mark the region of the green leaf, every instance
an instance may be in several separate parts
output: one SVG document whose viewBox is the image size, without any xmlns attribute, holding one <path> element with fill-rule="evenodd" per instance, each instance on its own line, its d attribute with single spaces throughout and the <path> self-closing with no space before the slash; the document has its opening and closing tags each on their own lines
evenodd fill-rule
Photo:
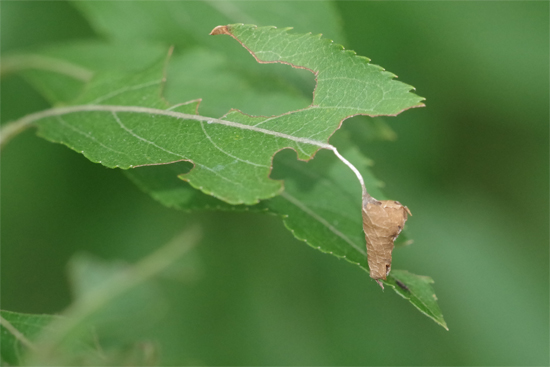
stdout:
<svg viewBox="0 0 550 367">
<path fill-rule="evenodd" d="M 259 28 L 253 26 L 234 25 L 215 29 L 214 34 L 227 33 L 240 40 L 260 62 L 280 62 L 311 70 L 318 79 L 313 104 L 308 108 L 270 117 L 253 117 L 238 111 L 230 112 L 221 119 L 200 116 L 190 110 L 189 103 L 168 107 L 160 95 L 163 82 L 163 70 L 158 66 L 142 74 L 116 79 L 112 76 L 95 78 L 82 96 L 72 107 L 55 109 L 28 116 L 24 122 L 35 121 L 39 127 L 39 134 L 49 140 L 63 143 L 87 156 L 91 160 L 108 166 L 126 169 L 138 166 L 172 163 L 179 161 L 192 161 L 195 167 L 189 172 L 178 176 L 204 192 L 232 204 L 252 204 L 281 193 L 282 183 L 269 178 L 272 156 L 281 149 L 290 148 L 296 151 L 299 159 L 311 159 L 319 148 L 332 149 L 326 142 L 345 118 L 360 114 L 372 116 L 396 114 L 407 108 L 421 106 L 421 98 L 409 92 L 413 87 L 393 80 L 394 75 L 368 63 L 368 59 L 360 57 L 327 40 L 309 34 L 297 35 L 271 27 Z"/>
<path fill-rule="evenodd" d="M 44 47 L 31 50 L 4 55 L 1 62 L 0 75 L 3 77 L 11 73 L 19 73 L 49 101 L 53 104 L 68 103 L 81 94 L 85 83 L 91 79 L 95 73 L 104 72 L 137 73 L 148 67 L 163 57 L 166 52 L 166 47 L 142 42 L 124 43 L 109 43 L 93 40 L 95 41 L 82 41 Z"/>
<path fill-rule="evenodd" d="M 183 50 L 187 53 L 193 47 L 199 47 L 217 51 L 224 55 L 230 62 L 231 71 L 236 74 L 261 75 L 260 80 L 277 79 L 302 90 L 309 98 L 312 88 L 311 78 L 307 72 L 299 73 L 290 73 L 282 68 L 267 68 L 255 63 L 236 45 L 208 35 L 214 26 L 235 23 L 244 23 L 268 25 L 293 26 L 298 33 L 312 32 L 324 34 L 327 38 L 345 41 L 341 20 L 335 4 L 331 1 L 317 2 L 314 7 L 309 2 L 297 1 L 241 1 L 237 2 L 225 1 L 203 1 L 127 2 L 123 3 L 88 1 L 73 1 L 74 6 L 78 8 L 98 33 L 118 42 L 129 44 L 146 41 L 158 42 L 167 46 L 175 45 L 176 52 Z M 228 110 L 224 110 L 211 116 L 219 116 Z M 251 114 L 255 114 L 255 110 L 244 110 Z M 230 108 L 243 108 L 232 104 Z"/>
<path fill-rule="evenodd" d="M 409 299 L 411 303 L 423 313 L 427 315 L 433 319 L 447 330 L 448 328 L 437 303 L 437 298 L 433 289 L 431 286 L 434 282 L 430 277 L 417 275 L 411 273 L 405 270 L 396 270 L 391 271 L 391 278 L 388 283 L 393 287 L 395 291 L 405 299 Z"/>
<path fill-rule="evenodd" d="M 343 39 L 341 24 L 335 4 L 331 2 L 317 2 L 313 8 L 310 3 L 284 1 L 262 2 L 247 1 L 237 2 L 200 1 L 192 2 L 144 2 L 140 3 L 130 2 L 123 3 L 88 1 L 73 1 L 73 5 L 82 12 L 97 32 L 111 39 L 125 41 L 144 40 L 161 42 L 167 45 L 176 45 L 180 47 L 210 44 L 217 45 L 216 41 L 206 36 L 214 25 L 244 22 L 256 24 L 277 24 L 283 26 L 295 26 L 298 32 L 323 32 L 327 37 Z"/>
<path fill-rule="evenodd" d="M 251 114 L 272 115 L 306 107 L 311 101 L 299 89 L 277 76 L 267 73 L 259 73 L 252 70 L 236 67 L 232 58 L 218 50 L 196 47 L 174 55 L 168 66 L 168 80 L 165 86 L 164 97 L 169 101 L 176 101 L 202 99 L 201 112 L 213 116 L 219 116 L 234 108 L 246 111 Z M 125 74 L 140 72 L 165 56 L 167 47 L 145 43 L 141 41 L 108 43 L 96 41 L 79 41 L 13 53 L 3 56 L 0 68 L 0 77 L 4 77 L 12 73 L 17 73 L 23 77 L 53 105 L 61 105 L 75 100 L 82 92 L 86 83 L 97 73 L 118 72 Z M 248 61 L 250 57 L 245 53 L 241 53 Z"/>
<path fill-rule="evenodd" d="M 282 166 L 272 176 L 276 178 L 286 178 L 286 191 L 280 196 L 253 206 L 231 205 L 192 189 L 176 177 L 189 171 L 193 166 L 185 161 L 168 165 L 143 167 L 125 172 L 140 187 L 165 205 L 183 210 L 214 210 L 272 212 L 282 216 L 288 228 L 298 237 L 321 251 L 345 258 L 367 270 L 359 203 L 359 193 L 354 193 L 352 188 L 358 186 L 354 175 L 332 155 L 323 153 L 308 165 L 297 163 L 291 153 L 276 158 L 275 167 Z M 171 65 L 167 90 L 172 86 L 172 95 L 183 99 L 197 97 L 203 94 L 211 97 L 213 111 L 216 107 L 216 101 L 225 101 L 225 96 L 233 92 L 232 84 L 242 86 L 239 91 L 251 105 L 268 104 L 273 101 L 273 96 L 266 95 L 259 85 L 249 84 L 243 85 L 241 81 L 251 77 L 238 73 L 240 79 L 234 77 L 235 71 L 219 53 L 197 49 L 180 56 L 176 56 Z M 420 297 L 415 294 L 434 294 L 428 284 L 417 286 L 404 286 L 410 291 L 419 288 L 414 294 L 406 294 L 391 276 L 386 283 L 411 301 L 414 305 L 441 325 L 445 325 L 440 311 L 433 298 Z M 354 139 L 366 140 L 374 137 L 393 139 L 395 135 L 381 120 L 369 119 L 353 126 Z M 345 155 L 360 168 L 371 194 L 380 199 L 386 199 L 377 188 L 378 184 L 365 166 L 366 160 L 353 151 L 347 150 Z M 315 179 L 325 180 L 328 176 L 328 182 L 340 182 L 337 186 L 324 185 L 325 191 L 317 188 L 310 193 L 298 190 L 308 181 L 310 187 L 316 187 Z M 204 85 L 200 78 L 193 79 L 195 74 L 200 74 L 205 75 L 217 74 L 221 76 L 222 84 L 217 77 L 215 85 Z M 179 106 L 182 113 L 194 114 L 198 106 L 198 101 Z M 333 210 L 339 209 L 341 214 L 335 216 L 319 207 L 319 203 Z M 323 170 L 328 166 L 336 168 L 336 173 L 327 175 Z M 268 87 L 275 82 L 264 78 Z M 405 236 L 400 235 L 399 242 L 406 242 Z M 280 104 L 289 106 L 290 102 L 286 99 Z M 347 147 L 349 142 L 345 141 L 340 144 Z M 194 73 L 185 72 L 189 69 L 198 71 Z M 181 88 L 182 84 L 193 88 Z M 281 93 L 283 99 L 289 94 Z M 283 171 L 283 177 L 276 176 Z M 341 215 L 347 211 L 351 214 Z M 155 101 L 154 97 L 148 100 Z"/>
<path fill-rule="evenodd" d="M 182 266 L 193 265 L 184 259 L 199 239 L 200 234 L 198 228 L 190 228 L 161 248 L 133 265 L 124 264 L 119 262 L 106 262 L 87 255 L 80 255 L 72 259 L 69 268 L 70 279 L 75 297 L 74 301 L 63 313 L 63 317 L 55 318 L 35 339 L 35 343 L 30 354 L 26 355 L 25 362 L 30 365 L 120 365 L 122 359 L 131 365 L 152 365 L 148 359 L 154 354 L 154 344 L 149 340 L 140 339 L 163 317 L 163 312 L 166 308 L 163 297 L 157 289 L 154 279 L 167 273 L 172 274 Z M 147 348 L 142 354 L 136 354 L 136 342 Z"/>
<path fill-rule="evenodd" d="M 362 228 L 361 201 L 356 199 L 360 196 L 360 188 L 355 175 L 330 152 L 322 151 L 310 162 L 297 162 L 289 151 L 278 155 L 275 160 L 274 177 L 285 178 L 285 191 L 280 195 L 253 206 L 231 205 L 195 190 L 174 178 L 172 165 L 140 168 L 125 172 L 141 189 L 166 206 L 186 211 L 193 210 L 214 210 L 267 212 L 279 215 L 293 235 L 315 249 L 346 260 L 369 273 L 364 234 Z M 401 270 L 392 270 L 384 284 L 393 288 L 398 294 L 407 299 L 423 313 L 447 329 L 447 327 L 435 298 L 434 292 L 427 277 L 419 276 Z M 352 164 L 360 170 L 371 194 L 381 200 L 388 199 L 380 190 L 380 184 L 371 173 L 369 167 L 371 163 L 357 149 L 350 147 L 349 140 L 339 133 L 332 138 Z M 398 286 L 398 280 L 405 288 Z"/>
<path fill-rule="evenodd" d="M 298 88 L 284 79 L 270 73 L 240 68 L 234 62 L 234 58 L 217 50 L 197 47 L 173 56 L 169 64 L 167 74 L 167 81 L 164 93 L 166 100 L 175 102 L 201 99 L 200 111 L 202 115 L 215 116 L 220 116 L 232 109 L 238 109 L 253 115 L 264 115 L 268 116 L 277 115 L 293 110 L 305 108 L 311 103 L 311 90 L 304 93 Z M 249 55 L 243 52 L 240 56 L 245 56 L 247 61 L 251 61 Z M 286 72 L 293 71 L 283 66 Z"/>
<path fill-rule="evenodd" d="M 19 313 L 2 310 L 0 312 L 0 356 L 2 364 L 6 363 L 10 365 L 20 365 L 24 354 L 35 347 L 33 342 L 37 335 L 41 333 L 48 325 L 58 318 L 57 316 L 28 314 Z"/>
<path fill-rule="evenodd" d="M 352 172 L 338 160 L 326 151 L 321 153 L 312 161 L 307 163 L 287 161 L 284 167 L 285 191 L 278 197 L 265 201 L 265 206 L 282 217 L 286 227 L 299 239 L 318 250 L 346 260 L 369 273 L 364 235 L 362 228 L 361 203 L 356 200 L 359 195 L 359 188 Z M 429 277 L 418 276 L 404 271 L 392 269 L 384 284 L 392 287 L 398 294 L 407 299 L 423 313 L 445 328 L 447 327 L 440 309 L 436 301 L 435 294 L 429 283 L 433 283 Z M 342 150 L 350 162 L 360 169 L 371 194 L 381 200 L 388 199 L 380 192 L 378 181 L 373 177 L 368 168 L 369 163 L 355 147 Z M 398 287 L 398 280 L 405 288 Z"/>
<path fill-rule="evenodd" d="M 197 259 L 189 258 L 189 252 L 196 243 L 200 234 L 197 228 L 191 228 L 181 234 L 152 254 L 133 265 L 116 262 L 106 262 L 87 255 L 79 255 L 73 258 L 69 265 L 69 277 L 75 298 L 72 304 L 63 312 L 63 316 L 21 314 L 7 311 L 0 311 L 1 360 L 11 365 L 151 365 L 156 364 L 157 353 L 153 342 L 140 339 L 161 317 L 165 307 L 153 281 L 156 277 L 166 275 L 172 277 L 176 275 L 193 276 L 192 271 Z"/>
</svg>

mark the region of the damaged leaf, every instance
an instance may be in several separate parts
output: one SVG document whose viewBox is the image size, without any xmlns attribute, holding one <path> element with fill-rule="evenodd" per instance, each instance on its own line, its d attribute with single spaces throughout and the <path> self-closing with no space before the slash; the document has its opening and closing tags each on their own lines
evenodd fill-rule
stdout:
<svg viewBox="0 0 550 367">
<path fill-rule="evenodd" d="M 242 25 L 216 27 L 212 34 L 227 34 L 239 41 L 260 63 L 282 63 L 311 71 L 316 77 L 317 82 L 312 103 L 309 107 L 275 116 L 251 116 L 239 111 L 231 111 L 221 118 L 200 116 L 198 109 L 189 114 L 186 102 L 170 106 L 161 96 L 165 79 L 165 69 L 159 65 L 143 73 L 117 78 L 112 75 L 96 75 L 88 85 L 82 96 L 70 106 L 43 111 L 25 117 L 14 123 L 25 126 L 37 124 L 40 135 L 48 140 L 64 144 L 86 156 L 90 160 L 112 168 L 130 169 L 135 167 L 188 161 L 195 165 L 189 173 L 181 173 L 179 177 L 205 193 L 232 204 L 254 204 L 282 193 L 283 183 L 270 178 L 273 155 L 284 148 L 293 149 L 301 160 L 310 160 L 319 149 L 332 149 L 327 140 L 346 118 L 357 115 L 395 115 L 408 108 L 422 106 L 423 98 L 411 93 L 412 86 L 394 80 L 395 76 L 343 47 L 317 35 L 290 33 L 288 29 Z"/>
<path fill-rule="evenodd" d="M 252 206 L 238 205 L 230 205 L 226 202 L 236 203 L 226 199 L 217 192 L 210 192 L 201 187 L 201 191 L 194 189 L 180 180 L 185 179 L 191 165 L 186 162 L 128 169 L 125 173 L 142 189 L 167 206 L 185 210 L 199 210 L 203 209 L 216 210 L 273 212 L 280 215 L 288 229 L 299 239 L 318 250 L 346 260 L 368 272 L 369 268 L 365 249 L 364 234 L 361 228 L 361 202 L 356 179 L 351 171 L 345 166 L 330 152 L 323 152 L 313 161 L 307 164 L 296 161 L 296 154 L 288 152 L 276 155 L 274 164 L 275 168 L 284 166 L 285 176 L 270 174 L 273 179 L 285 179 L 285 191 L 280 195 Z M 97 83 L 97 80 L 115 82 L 116 78 L 99 78 L 88 85 L 88 92 L 99 84 L 100 88 L 124 87 L 124 82 L 129 87 L 119 91 L 118 95 L 110 95 L 111 100 L 147 106 L 152 102 L 160 100 L 163 84 L 156 81 L 163 79 L 161 67 L 156 67 L 150 75 L 134 73 L 134 78 L 121 79 L 112 85 Z M 428 282 L 416 282 L 416 278 L 421 279 L 428 278 L 407 273 L 411 277 L 404 279 L 398 278 L 400 270 L 394 270 L 389 276 L 376 278 L 379 283 L 388 286 L 407 299 L 422 312 L 446 328 L 440 309 L 433 296 L 433 290 Z M 176 80 L 171 89 L 191 91 L 219 103 L 219 96 L 242 93 L 233 86 L 216 84 L 218 94 L 212 97 L 207 88 L 199 89 L 194 83 L 200 83 L 200 78 L 182 81 L 168 73 L 168 82 Z M 380 199 L 385 197 L 377 190 L 378 183 L 370 174 L 366 158 L 357 156 L 358 151 L 347 149 L 341 153 L 360 169 L 371 194 Z M 268 118 L 279 123 L 270 126 L 271 130 L 263 129 L 263 132 L 276 132 L 290 121 L 295 123 L 302 128 L 315 129 L 316 123 L 320 125 L 326 121 L 300 121 L 298 113 L 303 113 L 306 109 Z M 165 117 L 170 114 L 157 111 L 158 115 L 142 116 L 134 113 L 132 124 L 142 119 L 145 132 L 148 127 L 161 143 L 171 132 L 164 134 L 159 124 L 166 123 Z M 314 72 L 319 82 L 312 107 L 319 108 L 330 96 L 319 97 L 333 89 L 327 85 L 326 74 Z M 347 101 L 363 103 L 371 92 L 368 85 L 356 84 L 356 74 L 350 78 L 334 79 L 344 84 L 349 81 L 351 89 L 363 89 L 368 92 L 361 101 L 347 96 L 338 102 L 330 102 L 335 106 L 342 105 Z M 159 108 L 190 116 L 203 117 L 197 115 L 199 100 L 166 108 L 163 100 Z M 295 36 L 284 30 L 243 26 L 243 34 L 257 32 L 263 35 L 262 42 L 275 43 L 275 40 L 266 39 L 268 35 Z M 280 62 L 286 63 L 286 56 L 279 60 L 272 60 L 265 55 L 267 46 L 257 47 L 253 40 L 248 43 L 252 53 L 260 63 Z M 202 121 L 185 121 L 175 118 L 183 125 L 189 122 L 189 126 L 199 123 L 208 131 L 217 124 L 223 124 L 217 128 L 226 128 L 228 121 L 206 118 Z M 274 99 L 263 91 L 253 90 L 249 93 L 252 104 L 273 103 Z M 327 51 L 335 47 L 353 59 L 366 60 L 341 49 L 318 36 L 301 35 L 303 39 L 316 40 L 328 46 Z M 256 148 L 269 148 L 267 144 L 271 135 L 264 138 L 251 140 L 259 147 L 244 146 L 248 151 Z M 254 131 L 253 120 L 258 118 L 245 116 L 237 110 L 231 113 L 249 123 L 247 130 Z M 178 73 L 188 73 L 190 66 L 171 60 L 171 70 L 178 69 Z M 249 182 L 248 177 L 239 175 L 239 167 L 233 162 L 233 167 L 238 181 Z M 337 144 L 338 134 L 330 141 L 340 147 L 351 147 L 351 142 L 347 141 Z M 354 138 L 376 135 L 372 130 L 360 136 L 357 130 L 353 132 Z M 375 73 L 380 72 L 380 68 L 364 62 L 369 71 Z M 180 95 L 172 101 L 191 99 L 195 96 Z M 333 131 L 324 129 L 318 133 L 328 138 Z M 238 26 L 222 27 L 224 32 L 230 29 L 237 33 Z M 139 146 L 136 152 L 151 154 L 152 148 L 139 150 Z M 247 192 L 248 197 L 258 194 L 255 187 Z M 294 107 L 284 103 L 278 108 L 290 110 Z M 199 146 L 205 153 L 209 152 L 208 143 Z M 191 59 L 198 58 L 202 55 L 185 53 Z M 289 136 L 298 136 L 297 131 L 289 129 Z M 223 129 L 216 138 L 224 138 Z M 262 77 L 262 82 L 269 85 L 270 81 Z M 119 116 L 121 111 L 114 111 L 110 114 Z M 196 181 L 188 180 L 196 189 Z M 147 111 L 157 107 L 154 102 Z M 186 138 L 193 138 L 193 129 L 190 133 Z M 303 184 L 308 181 L 312 181 L 310 187 Z M 83 65 L 99 72 L 91 65 Z M 112 141 L 101 141 L 108 146 Z M 91 132 L 95 131 L 94 126 L 90 123 Z M 287 116 L 294 117 L 288 121 L 284 120 Z M 231 58 L 225 58 L 223 62 L 230 62 Z M 266 126 L 272 121 L 266 121 L 262 126 Z M 239 150 L 234 150 L 234 155 L 238 156 Z M 420 297 L 428 293 L 431 297 Z M 84 123 L 87 117 L 82 113 Z M 197 60 L 200 65 L 207 64 Z M 343 91 L 344 85 L 338 85 Z M 402 234 L 398 240 L 404 240 Z M 420 98 L 409 93 L 409 96 Z M 66 116 L 60 116 L 64 121 Z M 227 120 L 229 115 L 222 118 Z M 369 248 L 369 255 L 373 252 Z M 273 153 L 269 153 L 270 159 Z M 331 170 L 327 172 L 329 165 Z M 301 50 L 302 46 L 296 47 Z M 401 86 L 405 85 L 397 82 Z"/>
<path fill-rule="evenodd" d="M 314 160 L 307 163 L 296 161 L 290 152 L 283 152 L 276 157 L 274 176 L 285 180 L 285 190 L 281 195 L 252 206 L 230 205 L 193 189 L 187 184 L 179 182 L 173 174 L 175 168 L 170 165 L 144 167 L 126 172 L 135 184 L 165 206 L 185 211 L 210 210 L 266 212 L 280 216 L 286 227 L 297 238 L 316 250 L 347 261 L 369 273 L 369 268 L 365 245 L 365 237 L 362 227 L 360 192 L 355 175 L 331 152 L 321 151 Z M 387 278 L 379 281 L 406 299 L 417 309 L 443 327 L 447 328 L 443 315 L 435 299 L 431 278 L 414 274 L 394 268 Z M 341 147 L 343 155 L 360 171 L 371 195 L 384 200 L 385 196 L 380 189 L 380 183 L 373 175 L 369 166 L 371 162 L 357 149 L 351 143 L 344 131 L 335 135 L 331 140 L 337 147 Z M 398 241 L 404 237 L 402 233 Z"/>
</svg>

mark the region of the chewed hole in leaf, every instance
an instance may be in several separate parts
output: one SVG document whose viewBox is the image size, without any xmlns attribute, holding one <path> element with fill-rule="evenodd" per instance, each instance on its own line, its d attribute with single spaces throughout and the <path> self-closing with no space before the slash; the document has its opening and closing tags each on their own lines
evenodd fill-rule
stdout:
<svg viewBox="0 0 550 367">
<path fill-rule="evenodd" d="M 234 55 L 228 55 L 211 50 L 198 49 L 189 51 L 185 53 L 173 55 L 168 68 L 168 76 L 164 94 L 166 99 L 173 103 L 201 98 L 203 99 L 200 109 L 201 113 L 208 116 L 220 117 L 232 109 L 237 109 L 247 114 L 269 116 L 281 114 L 286 112 L 305 108 L 311 105 L 315 81 L 315 76 L 308 70 L 292 68 L 291 66 L 278 63 L 266 64 L 260 64 L 246 52 L 242 48 L 238 43 L 230 42 L 222 38 L 225 43 L 229 44 L 237 50 Z M 187 71 L 193 69 L 193 74 Z"/>
<path fill-rule="evenodd" d="M 152 183 L 157 182 L 158 184 L 154 189 L 171 190 L 181 189 L 182 181 L 176 177 L 188 173 L 193 167 L 192 163 L 184 161 L 174 163 L 165 165 L 156 165 L 139 167 L 132 170 L 132 174 L 138 177 L 146 178 L 147 177 L 155 177 L 155 180 L 149 181 Z"/>
<path fill-rule="evenodd" d="M 273 167 L 270 178 L 277 180 L 284 180 L 289 177 L 293 177 L 296 172 L 303 172 L 307 164 L 312 165 L 316 161 L 315 159 L 309 162 L 298 161 L 296 158 L 297 156 L 295 151 L 291 149 L 283 149 L 274 156 L 273 163 Z M 297 189 L 304 192 L 311 190 L 317 181 L 317 177 L 314 175 L 302 175 L 300 180 L 296 180 Z M 316 154 L 317 156 L 322 155 L 327 159 L 320 158 L 325 162 L 327 160 L 337 164 L 337 160 L 331 152 L 322 150 Z"/>
</svg>

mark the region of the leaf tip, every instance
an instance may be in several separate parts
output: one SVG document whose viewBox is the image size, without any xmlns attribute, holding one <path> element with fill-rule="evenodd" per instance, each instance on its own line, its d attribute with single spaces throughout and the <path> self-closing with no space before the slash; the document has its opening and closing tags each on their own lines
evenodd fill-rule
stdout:
<svg viewBox="0 0 550 367">
<path fill-rule="evenodd" d="M 225 34 L 230 35 L 230 33 L 227 25 L 223 25 L 225 26 L 218 26 L 213 29 L 210 33 L 210 35 L 220 35 Z"/>
</svg>

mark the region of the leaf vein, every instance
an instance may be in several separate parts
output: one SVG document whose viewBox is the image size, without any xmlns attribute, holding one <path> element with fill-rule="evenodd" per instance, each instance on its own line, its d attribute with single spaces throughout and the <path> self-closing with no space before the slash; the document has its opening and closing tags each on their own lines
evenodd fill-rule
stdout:
<svg viewBox="0 0 550 367">
<path fill-rule="evenodd" d="M 56 118 L 62 125 L 67 127 L 79 134 L 80 134 L 91 140 L 95 142 L 106 149 L 107 149 L 116 153 L 128 156 L 128 154 L 127 153 L 118 151 L 104 144 L 98 140 L 93 136 L 75 127 L 68 123 L 59 116 L 56 116 Z"/>
<path fill-rule="evenodd" d="M 206 136 L 213 146 L 221 152 L 232 158 L 237 160 L 254 166 L 266 168 L 269 168 L 269 166 L 255 163 L 247 160 L 242 159 L 231 154 L 225 151 L 218 146 L 212 139 L 204 127 L 204 122 L 200 121 L 201 126 L 202 130 Z"/>
<path fill-rule="evenodd" d="M 122 123 L 122 122 L 118 116 L 115 111 L 112 111 L 112 114 L 119 126 L 131 135 L 136 138 L 165 152 L 176 156 L 184 159 L 188 158 L 184 156 L 174 152 L 168 150 L 160 146 L 155 143 L 144 138 L 138 135 Z"/>
<path fill-rule="evenodd" d="M 97 98 L 89 103 L 90 105 L 97 104 L 114 97 L 121 94 L 131 91 L 133 91 L 152 86 L 160 84 L 164 81 L 162 80 L 157 80 L 149 82 L 133 86 L 122 88 Z"/>
<path fill-rule="evenodd" d="M 325 219 L 314 212 L 304 204 L 296 198 L 289 194 L 285 190 L 280 194 L 290 202 L 328 228 L 329 230 L 342 239 L 358 251 L 363 255 L 366 256 L 366 250 L 365 250 L 358 246 L 345 235 L 333 226 Z"/>
</svg>

